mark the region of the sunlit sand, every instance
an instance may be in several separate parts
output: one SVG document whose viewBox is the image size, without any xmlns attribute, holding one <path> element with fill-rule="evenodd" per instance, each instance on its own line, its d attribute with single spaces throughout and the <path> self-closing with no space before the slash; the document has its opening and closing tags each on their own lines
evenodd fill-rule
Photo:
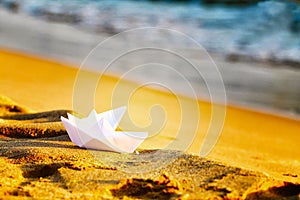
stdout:
<svg viewBox="0 0 300 200">
<path fill-rule="evenodd" d="M 125 80 L 119 80 L 116 76 L 108 75 L 100 76 L 91 72 L 86 72 L 91 79 L 99 79 L 99 84 L 95 93 L 95 107 L 99 112 L 107 110 L 120 104 L 124 104 L 124 98 L 128 98 L 129 115 L 125 117 L 121 123 L 120 128 L 128 129 L 134 127 L 138 130 L 148 130 L 153 135 L 142 144 L 141 148 L 152 149 L 159 149 L 167 147 L 171 143 L 175 143 L 174 147 L 198 155 L 210 124 L 211 110 L 211 104 L 205 101 L 192 99 L 145 87 L 139 88 L 135 91 L 138 86 L 136 83 Z M 300 151 L 298 147 L 300 139 L 300 122 L 297 120 L 265 113 L 261 111 L 255 111 L 244 108 L 239 108 L 230 105 L 226 107 L 226 117 L 222 133 L 216 145 L 208 156 L 208 158 L 227 164 L 261 172 L 281 180 L 300 182 Z M 35 111 L 45 111 L 57 109 L 73 109 L 73 91 L 78 69 L 52 61 L 9 51 L 3 49 L 0 54 L 1 75 L 0 84 L 0 94 L 11 98 L 21 104 Z M 194 138 L 190 141 L 185 141 L 185 145 L 176 144 L 179 129 L 186 134 L 187 139 Z M 200 118 L 183 120 L 181 115 L 184 111 L 186 116 L 196 116 L 200 114 Z M 195 124 L 199 126 L 195 130 Z M 158 107 L 151 107 L 158 104 Z M 221 108 L 224 106 L 216 105 Z"/>
</svg>

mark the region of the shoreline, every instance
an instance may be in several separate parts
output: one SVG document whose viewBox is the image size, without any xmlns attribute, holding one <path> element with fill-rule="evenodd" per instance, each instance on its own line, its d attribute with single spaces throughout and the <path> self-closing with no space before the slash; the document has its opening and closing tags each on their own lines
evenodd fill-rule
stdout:
<svg viewBox="0 0 300 200">
<path fill-rule="evenodd" d="M 228 103 L 239 106 L 253 108 L 256 110 L 265 110 L 268 112 L 283 113 L 287 116 L 294 117 L 299 113 L 300 94 L 296 86 L 300 84 L 300 70 L 293 69 L 287 66 L 275 67 L 266 63 L 230 62 L 218 55 L 210 54 L 222 76 L 226 90 Z M 51 23 L 35 19 L 26 15 L 14 15 L 1 8 L 0 28 L 4 31 L 0 34 L 0 44 L 2 48 L 9 49 L 31 55 L 37 55 L 48 60 L 54 60 L 62 64 L 67 63 L 78 68 L 84 59 L 98 42 L 103 41 L 110 36 L 103 34 L 93 34 L 87 31 L 81 31 L 76 28 L 65 24 Z M 149 62 L 146 58 L 147 54 L 138 55 L 133 58 L 129 56 L 108 69 L 107 74 L 118 77 L 122 76 L 131 70 L 130 76 L 124 78 L 140 83 L 142 83 L 150 78 L 146 74 L 151 73 L 154 78 L 152 81 L 165 84 L 165 86 L 171 88 L 175 93 L 186 96 L 194 97 L 193 91 L 199 99 L 209 99 L 210 97 L 203 78 L 196 76 L 192 69 L 188 67 L 186 72 L 179 71 L 187 80 L 182 80 L 170 77 L 156 70 L 144 71 L 133 70 L 137 65 Z M 103 48 L 96 52 L 100 55 L 91 59 L 85 69 L 95 72 L 100 72 L 106 64 L 110 61 L 112 54 L 118 54 L 120 48 L 123 48 L 126 42 L 120 38 L 112 41 Z M 196 49 L 186 49 L 176 46 L 167 46 L 165 47 L 188 56 L 196 63 L 199 72 L 204 73 L 205 77 L 209 82 L 213 82 L 215 78 L 214 74 L 210 74 L 209 69 L 213 64 L 210 60 L 205 51 L 202 52 Z M 166 56 L 167 64 L 177 70 L 181 67 L 178 59 Z M 191 84 L 192 88 L 188 92 L 186 88 L 187 83 Z M 139 42 L 142 44 L 147 41 L 143 38 L 138 38 Z M 32 37 L 32 31 L 35 31 L 35 37 Z M 153 55 L 159 58 L 158 54 Z M 134 41 L 128 40 L 129 43 Z M 240 77 L 244 77 L 242 81 Z M 219 90 L 213 87 L 214 90 Z"/>
<path fill-rule="evenodd" d="M 300 114 L 283 110 L 277 109 L 268 108 L 263 105 L 245 105 L 238 102 L 240 101 L 234 101 L 228 102 L 227 100 L 226 106 L 234 109 L 245 110 L 251 112 L 270 115 L 276 117 L 281 117 L 286 118 L 291 120 L 300 121 Z M 52 64 L 58 64 L 62 66 L 66 66 L 75 70 L 79 70 L 77 66 L 69 62 L 64 62 L 61 60 L 57 60 L 41 55 L 35 55 L 32 53 L 25 52 L 20 50 L 10 48 L 6 48 L 0 47 L 0 52 L 3 52 L 5 54 L 10 54 L 16 56 L 27 57 L 31 59 L 43 60 Z M 211 100 L 206 97 L 200 97 L 195 99 L 191 96 L 186 95 L 182 94 L 177 94 L 175 95 L 181 98 L 185 98 L 202 101 L 209 104 Z M 168 90 L 164 90 L 163 88 L 152 87 L 151 85 L 146 87 L 159 93 L 169 94 Z M 117 73 L 106 73 L 103 75 L 114 79 L 118 79 L 120 78 Z M 123 79 L 127 82 L 131 84 L 139 84 L 139 81 L 134 81 L 131 79 Z M 84 69 L 89 73 L 98 73 L 90 69 Z M 217 102 L 213 103 L 217 105 L 223 106 L 224 105 Z M 43 111 L 42 109 L 38 111 Z"/>
</svg>

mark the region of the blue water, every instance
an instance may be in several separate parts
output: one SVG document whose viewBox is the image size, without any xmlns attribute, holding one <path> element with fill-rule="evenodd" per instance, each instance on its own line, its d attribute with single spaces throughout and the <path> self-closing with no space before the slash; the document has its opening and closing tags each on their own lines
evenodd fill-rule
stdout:
<svg viewBox="0 0 300 200">
<path fill-rule="evenodd" d="M 196 1 L 189 1 L 186 3 L 172 3 L 168 1 L 151 2 L 151 1 L 137 1 L 88 0 L 19 0 L 20 12 L 47 20 L 52 20 L 71 23 L 76 26 L 98 32 L 105 32 L 110 34 L 114 34 L 128 29 L 146 26 L 154 26 L 174 29 L 187 34 L 202 44 L 208 51 L 220 53 L 227 56 L 234 55 L 259 60 L 263 60 L 279 62 L 300 63 L 300 8 L 298 4 L 293 3 L 286 1 L 264 1 L 253 5 L 238 7 L 233 7 L 221 5 L 211 6 L 206 6 Z M 4 6 L 8 6 L 12 0 L 3 0 L 1 4 Z"/>
</svg>

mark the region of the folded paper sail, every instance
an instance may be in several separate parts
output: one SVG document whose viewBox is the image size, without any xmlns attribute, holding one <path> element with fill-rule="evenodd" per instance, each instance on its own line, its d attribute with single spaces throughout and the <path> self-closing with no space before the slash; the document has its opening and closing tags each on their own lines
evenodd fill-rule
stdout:
<svg viewBox="0 0 300 200">
<path fill-rule="evenodd" d="M 94 110 L 92 110 L 87 118 L 78 118 L 68 113 L 68 120 L 61 115 L 61 119 L 72 142 L 81 147 L 89 149 L 131 153 L 147 138 L 148 134 L 145 132 L 129 132 L 115 131 L 120 121 L 126 110 L 126 107 L 121 107 L 116 109 L 105 112 L 99 114 Z"/>
</svg>

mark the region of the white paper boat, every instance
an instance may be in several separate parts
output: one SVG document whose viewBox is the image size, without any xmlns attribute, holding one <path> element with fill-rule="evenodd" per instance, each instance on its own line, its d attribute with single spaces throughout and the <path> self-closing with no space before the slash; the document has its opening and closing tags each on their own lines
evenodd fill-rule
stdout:
<svg viewBox="0 0 300 200">
<path fill-rule="evenodd" d="M 149 133 L 143 132 L 129 132 L 115 131 L 119 123 L 127 108 L 125 107 L 121 107 L 116 109 L 105 112 L 99 114 L 94 110 L 92 110 L 87 118 L 78 118 L 68 113 L 68 120 L 61 115 L 61 119 L 72 142 L 81 147 L 89 149 L 132 153 L 147 137 Z"/>
</svg>

